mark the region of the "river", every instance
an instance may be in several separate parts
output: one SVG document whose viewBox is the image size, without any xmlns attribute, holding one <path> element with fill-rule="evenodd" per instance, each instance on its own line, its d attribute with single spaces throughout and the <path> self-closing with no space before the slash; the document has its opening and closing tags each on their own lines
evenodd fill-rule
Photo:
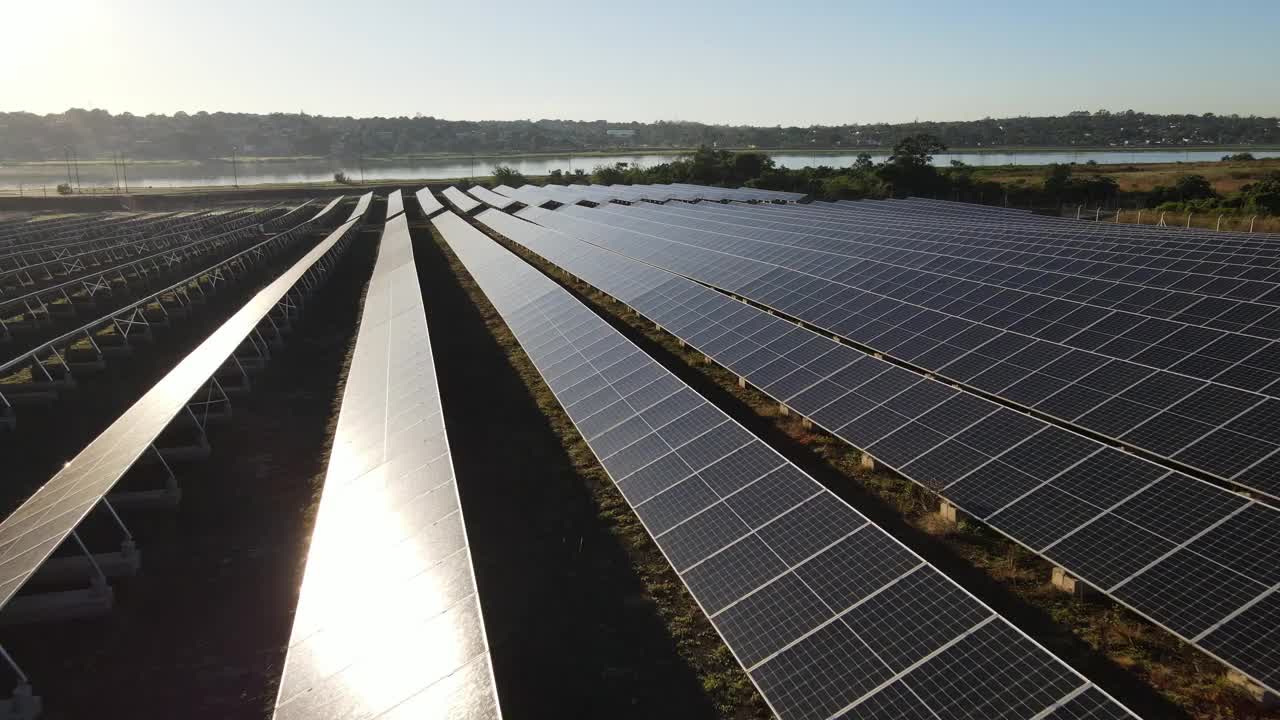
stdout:
<svg viewBox="0 0 1280 720">
<path fill-rule="evenodd" d="M 358 162 L 329 159 L 276 162 L 238 162 L 234 171 L 230 162 L 210 162 L 190 164 L 130 164 L 126 171 L 129 186 L 155 188 L 278 184 L 332 181 L 335 172 L 342 171 L 354 180 L 418 179 L 423 180 L 485 176 L 496 162 L 508 165 L 527 175 L 544 175 L 554 169 L 591 171 L 595 166 L 620 162 L 650 166 L 670 161 L 673 155 L 621 154 L 610 156 L 545 156 L 522 158 L 458 158 L 380 162 L 366 162 L 362 171 Z M 933 164 L 946 166 L 955 158 L 972 165 L 1041 165 L 1058 162 L 1121 164 L 1217 161 L 1228 152 L 1223 150 L 1141 150 L 1133 151 L 1102 151 L 972 152 L 939 154 Z M 37 166 L 0 166 L 0 192 L 53 193 L 58 183 L 67 182 L 67 169 L 59 163 Z M 853 162 L 855 153 L 778 151 L 770 154 L 780 166 L 792 168 L 817 165 L 845 166 Z M 103 188 L 116 186 L 117 176 L 112 164 L 79 164 L 79 186 Z M 1256 158 L 1280 158 L 1280 151 L 1254 151 Z M 883 161 L 887 153 L 872 153 L 874 161 Z M 76 185 L 76 168 L 72 168 L 72 182 Z"/>
</svg>

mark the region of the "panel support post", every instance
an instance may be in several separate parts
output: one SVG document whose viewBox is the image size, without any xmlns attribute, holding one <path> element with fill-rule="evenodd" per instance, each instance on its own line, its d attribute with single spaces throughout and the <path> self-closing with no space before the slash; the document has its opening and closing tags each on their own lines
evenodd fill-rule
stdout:
<svg viewBox="0 0 1280 720">
<path fill-rule="evenodd" d="M 783 403 L 779 403 L 779 414 L 784 417 L 789 416 L 790 412 L 789 408 Z"/>
<path fill-rule="evenodd" d="M 1077 599 L 1085 599 L 1088 595 L 1088 585 L 1081 580 L 1073 576 L 1064 568 L 1056 566 L 1052 568 L 1051 582 L 1052 586 L 1062 591 L 1071 595 Z"/>
<path fill-rule="evenodd" d="M 876 465 L 875 460 L 872 456 L 865 452 L 860 453 L 860 468 L 867 471 L 872 471 L 876 469 Z"/>
<path fill-rule="evenodd" d="M 812 420 L 806 417 L 807 418 L 802 418 L 802 427 L 807 430 L 812 430 L 814 426 Z"/>
<path fill-rule="evenodd" d="M 747 386 L 747 381 L 745 376 L 738 376 L 738 387 L 745 389 Z"/>
<path fill-rule="evenodd" d="M 15 674 L 17 678 L 17 683 L 10 698 L 0 701 L 0 709 L 7 720 L 33 720 L 42 713 L 42 699 L 34 694 L 29 679 L 5 649 L 0 646 L 0 656 Z"/>
<path fill-rule="evenodd" d="M 956 506 L 945 500 L 940 500 L 938 515 L 943 521 L 952 525 L 957 524 L 962 514 Z"/>
</svg>

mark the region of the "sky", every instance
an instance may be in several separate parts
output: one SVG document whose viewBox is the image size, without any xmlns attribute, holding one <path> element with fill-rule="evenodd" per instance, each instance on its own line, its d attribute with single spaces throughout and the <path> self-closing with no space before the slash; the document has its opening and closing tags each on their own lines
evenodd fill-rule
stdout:
<svg viewBox="0 0 1280 720">
<path fill-rule="evenodd" d="M 2 0 L 0 19 L 8 30 L 0 50 L 0 111 L 60 112 L 72 107 L 144 114 L 180 111 L 287 112 L 345 116 L 430 116 L 462 120 L 541 118 L 623 121 L 685 120 L 726 124 L 796 125 L 976 119 L 1103 109 L 1155 112 L 1280 115 L 1280 0 L 1247 0 L 1218 4 L 1177 1 L 1044 2 L 816 1 L 635 0 L 620 2 L 378 0 L 370 3 L 320 0 Z"/>
</svg>

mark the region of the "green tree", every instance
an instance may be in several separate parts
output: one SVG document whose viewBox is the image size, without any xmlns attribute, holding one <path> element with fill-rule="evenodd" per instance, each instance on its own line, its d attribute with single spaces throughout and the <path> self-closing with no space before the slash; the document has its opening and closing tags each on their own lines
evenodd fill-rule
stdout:
<svg viewBox="0 0 1280 720">
<path fill-rule="evenodd" d="M 1044 190 L 1050 195 L 1056 198 L 1062 198 L 1071 185 L 1073 170 L 1071 165 L 1064 163 L 1055 163 L 1048 166 L 1044 182 Z"/>
<path fill-rule="evenodd" d="M 1280 171 L 1274 171 L 1269 173 L 1257 182 L 1247 185 L 1242 189 L 1243 207 L 1251 211 L 1260 211 L 1270 213 L 1280 213 Z"/>
<path fill-rule="evenodd" d="M 918 195 L 936 193 L 944 189 L 945 181 L 932 164 L 934 154 L 946 150 L 947 146 L 935 136 L 927 133 L 919 133 L 902 138 L 896 143 L 890 156 L 878 171 L 883 181 L 891 187 L 894 195 Z"/>
<path fill-rule="evenodd" d="M 502 164 L 498 164 L 493 167 L 492 172 L 495 184 L 504 185 L 515 188 L 527 183 L 527 178 L 521 173 L 510 166 Z"/>
<path fill-rule="evenodd" d="M 592 182 L 600 184 L 607 184 L 609 185 L 622 183 L 626 181 L 627 177 L 626 167 L 625 163 L 617 163 L 613 165 L 599 165 L 594 168 L 591 177 Z"/>
<path fill-rule="evenodd" d="M 1180 201 L 1185 201 L 1216 197 L 1211 184 L 1204 176 L 1196 174 L 1178 176 L 1173 187 Z"/>
<path fill-rule="evenodd" d="M 832 177 L 821 182 L 822 196 L 828 200 L 882 198 L 888 195 L 887 189 L 881 180 L 873 173 L 859 173 Z"/>
<path fill-rule="evenodd" d="M 731 166 L 731 175 L 723 180 L 735 184 L 740 184 L 752 179 L 759 177 L 768 171 L 773 169 L 775 165 L 773 159 L 764 153 L 752 152 L 734 153 L 730 162 Z"/>
</svg>

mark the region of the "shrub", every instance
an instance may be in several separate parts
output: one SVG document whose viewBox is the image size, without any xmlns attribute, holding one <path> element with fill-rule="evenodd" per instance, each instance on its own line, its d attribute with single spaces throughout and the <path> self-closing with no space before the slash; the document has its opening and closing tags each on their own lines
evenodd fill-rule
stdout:
<svg viewBox="0 0 1280 720">
<path fill-rule="evenodd" d="M 73 194 L 73 190 L 72 186 L 68 183 L 61 183 L 56 186 L 56 190 L 58 194 L 63 195 L 68 195 Z"/>
<path fill-rule="evenodd" d="M 500 164 L 493 167 L 492 172 L 495 184 L 506 185 L 512 187 L 518 187 L 527 183 L 526 177 L 520 172 L 509 166 Z"/>
<path fill-rule="evenodd" d="M 333 178 L 335 183 L 346 185 L 354 184 L 352 180 L 342 171 L 334 172 Z"/>
</svg>

